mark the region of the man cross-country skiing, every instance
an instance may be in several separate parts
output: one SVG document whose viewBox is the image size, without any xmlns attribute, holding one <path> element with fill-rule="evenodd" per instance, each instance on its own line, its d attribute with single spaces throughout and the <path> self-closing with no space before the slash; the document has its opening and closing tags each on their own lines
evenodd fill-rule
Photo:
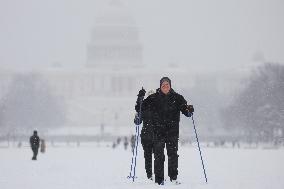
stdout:
<svg viewBox="0 0 284 189">
<path fill-rule="evenodd" d="M 165 146 L 166 146 L 168 158 L 168 176 L 170 177 L 170 181 L 175 184 L 181 184 L 177 179 L 178 173 L 178 150 L 179 130 L 180 112 L 182 112 L 185 116 L 190 117 L 194 111 L 193 105 L 187 105 L 187 101 L 185 100 L 183 96 L 175 92 L 171 87 L 171 80 L 167 77 L 163 77 L 160 81 L 160 87 L 155 93 L 151 95 L 143 101 L 142 105 L 142 109 L 149 106 L 151 107 L 151 111 L 155 113 L 155 116 L 153 116 L 153 123 L 154 155 L 154 164 L 155 182 L 160 185 L 164 185 L 164 163 L 165 159 L 164 150 Z M 151 98 L 151 101 L 147 101 L 148 98 Z"/>
</svg>

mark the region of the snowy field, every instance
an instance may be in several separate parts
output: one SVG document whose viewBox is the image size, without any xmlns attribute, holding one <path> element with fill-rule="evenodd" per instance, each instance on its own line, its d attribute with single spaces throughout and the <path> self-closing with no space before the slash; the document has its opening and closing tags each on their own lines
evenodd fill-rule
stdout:
<svg viewBox="0 0 284 189">
<path fill-rule="evenodd" d="M 140 148 L 137 169 L 137 179 L 134 183 L 126 178 L 129 173 L 131 158 L 131 153 L 129 149 L 126 151 L 120 146 L 115 149 L 108 147 L 104 144 L 99 145 L 92 143 L 82 143 L 79 148 L 74 145 L 53 147 L 47 146 L 47 152 L 44 154 L 39 153 L 38 161 L 31 161 L 31 151 L 27 146 L 20 148 L 11 147 L 9 148 L 0 147 L 0 189 L 86 189 L 105 188 L 109 189 L 158 188 L 202 189 L 284 189 L 284 171 L 284 148 L 276 149 L 247 149 L 215 148 L 202 148 L 208 179 L 208 184 L 205 183 L 201 164 L 198 149 L 194 147 L 182 146 L 179 151 L 179 180 L 183 183 L 180 185 L 173 185 L 167 180 L 165 186 L 159 186 L 150 181 L 147 181 L 144 171 L 144 160 Z M 165 176 L 167 172 L 165 168 Z"/>
</svg>

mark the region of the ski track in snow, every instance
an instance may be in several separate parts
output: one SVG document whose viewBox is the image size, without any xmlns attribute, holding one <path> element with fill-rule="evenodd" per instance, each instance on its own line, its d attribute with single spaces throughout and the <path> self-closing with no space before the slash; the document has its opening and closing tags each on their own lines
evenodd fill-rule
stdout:
<svg viewBox="0 0 284 189">
<path fill-rule="evenodd" d="M 152 181 L 147 181 L 144 169 L 144 160 L 141 145 L 138 152 L 137 167 L 136 169 L 138 178 L 134 182 L 126 178 L 129 174 L 132 154 L 129 149 L 126 151 L 120 146 L 115 149 L 103 145 L 82 143 L 79 147 L 71 146 L 51 147 L 47 146 L 47 152 L 44 154 L 39 153 L 37 162 L 31 160 L 32 153 L 29 147 L 17 148 L 12 147 L 8 148 L 0 148 L 0 189 L 9 189 L 84 189 L 107 188 L 109 189 L 158 188 L 201 189 L 250 189 L 284 189 L 284 183 L 283 175 L 284 165 L 284 148 L 277 149 L 247 149 L 215 148 L 202 148 L 202 152 L 208 179 L 208 183 L 206 185 L 200 158 L 198 148 L 183 146 L 179 148 L 179 174 L 178 179 L 183 183 L 180 185 L 172 185 L 167 176 L 167 160 L 165 163 L 165 173 L 166 185 L 162 186 L 158 186 Z"/>
</svg>

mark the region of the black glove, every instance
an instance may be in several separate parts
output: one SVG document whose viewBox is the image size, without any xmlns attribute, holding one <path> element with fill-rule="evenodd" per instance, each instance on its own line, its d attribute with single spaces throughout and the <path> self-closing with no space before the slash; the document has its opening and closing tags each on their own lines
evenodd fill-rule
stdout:
<svg viewBox="0 0 284 189">
<path fill-rule="evenodd" d="M 137 96 L 140 98 L 144 97 L 146 92 L 143 88 L 142 86 L 142 88 L 139 92 Z"/>
<path fill-rule="evenodd" d="M 192 115 L 192 113 L 188 111 L 187 112 L 185 115 L 187 117 L 191 117 Z"/>
<path fill-rule="evenodd" d="M 142 120 L 138 113 L 136 113 L 134 120 L 135 125 L 140 125 L 142 122 Z"/>
<path fill-rule="evenodd" d="M 188 112 L 190 112 L 192 114 L 194 111 L 193 105 L 188 105 L 187 108 Z"/>
</svg>

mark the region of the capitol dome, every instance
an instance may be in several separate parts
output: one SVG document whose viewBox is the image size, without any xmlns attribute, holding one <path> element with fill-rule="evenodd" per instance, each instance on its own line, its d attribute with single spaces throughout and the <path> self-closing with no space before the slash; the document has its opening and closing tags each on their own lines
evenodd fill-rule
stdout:
<svg viewBox="0 0 284 189">
<path fill-rule="evenodd" d="M 110 67 L 114 68 L 123 67 L 138 67 L 142 65 L 142 46 L 139 41 L 139 31 L 131 14 L 127 8 L 122 4 L 118 1 L 113 1 L 102 13 L 102 14 L 95 19 L 95 23 L 93 28 L 91 34 L 90 42 L 87 47 L 87 67 Z"/>
</svg>

